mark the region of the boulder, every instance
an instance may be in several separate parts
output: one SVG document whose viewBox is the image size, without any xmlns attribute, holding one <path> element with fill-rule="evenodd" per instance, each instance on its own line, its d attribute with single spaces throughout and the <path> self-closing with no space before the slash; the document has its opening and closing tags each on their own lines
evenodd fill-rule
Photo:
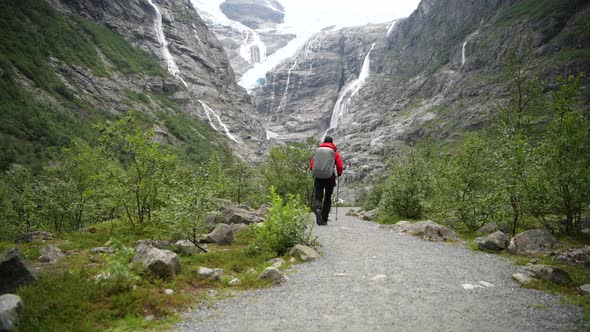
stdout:
<svg viewBox="0 0 590 332">
<path fill-rule="evenodd" d="M 315 250 L 307 246 L 301 245 L 295 245 L 290 251 L 290 255 L 295 257 L 299 257 L 301 260 L 305 262 L 312 261 L 321 257 Z"/>
<path fill-rule="evenodd" d="M 240 223 L 236 224 L 232 224 L 230 225 L 232 230 L 233 234 L 236 235 L 241 232 L 248 229 L 250 227 L 246 224 Z"/>
<path fill-rule="evenodd" d="M 524 268 L 524 271 L 528 273 L 533 277 L 538 279 L 550 281 L 557 284 L 563 285 L 567 285 L 573 283 L 573 281 L 570 276 L 567 272 L 559 268 L 547 265 L 529 265 Z"/>
<path fill-rule="evenodd" d="M 141 245 L 136 248 L 136 252 L 132 262 L 135 263 L 141 263 L 144 269 L 158 277 L 165 277 L 174 276 L 180 268 L 180 262 L 177 254 L 171 251 L 159 249 L 148 245 Z"/>
<path fill-rule="evenodd" d="M 488 222 L 477 230 L 476 233 L 479 236 L 485 236 L 493 233 L 499 230 L 498 225 L 494 222 Z"/>
<path fill-rule="evenodd" d="M 270 206 L 268 205 L 262 205 L 256 212 L 256 214 L 262 218 L 265 218 L 268 214 L 270 211 Z"/>
<path fill-rule="evenodd" d="M 578 266 L 582 266 L 586 264 L 590 259 L 590 246 L 586 246 L 579 248 L 572 248 L 556 253 L 555 260 L 565 264 Z"/>
<path fill-rule="evenodd" d="M 99 253 L 110 254 L 115 252 L 114 248 L 110 246 L 106 247 L 96 247 L 91 249 L 90 251 L 93 253 Z"/>
<path fill-rule="evenodd" d="M 43 231 L 33 231 L 28 233 L 22 234 L 17 236 L 15 241 L 17 244 L 28 243 L 35 241 L 39 241 L 52 240 L 54 239 L 54 235 L 52 233 Z"/>
<path fill-rule="evenodd" d="M 590 295 L 590 284 L 585 284 L 579 287 L 578 288 L 579 293 L 583 295 Z"/>
<path fill-rule="evenodd" d="M 512 275 L 512 277 L 513 279 L 521 284 L 521 285 L 526 286 L 530 284 L 535 281 L 535 279 L 531 277 L 531 275 L 527 273 L 516 273 Z"/>
<path fill-rule="evenodd" d="M 143 239 L 144 240 L 139 240 L 134 243 L 134 247 L 137 248 L 140 246 L 150 246 L 159 249 L 166 249 L 170 246 L 170 242 L 163 240 Z"/>
<path fill-rule="evenodd" d="M 480 250 L 498 251 L 502 251 L 508 247 L 509 241 L 508 237 L 501 231 L 497 231 L 485 237 L 479 237 L 474 240 Z"/>
<path fill-rule="evenodd" d="M 233 232 L 231 226 L 224 224 L 218 224 L 212 232 L 207 235 L 206 242 L 209 243 L 216 243 L 222 245 L 228 245 L 233 243 L 234 239 Z"/>
<path fill-rule="evenodd" d="M 247 212 L 236 211 L 232 211 L 232 212 L 227 218 L 228 222 L 232 224 L 250 224 L 262 222 L 265 220 L 254 212 L 245 211 Z"/>
<path fill-rule="evenodd" d="M 0 331 L 12 331 L 16 325 L 20 322 L 24 313 L 24 305 L 20 297 L 16 295 L 12 294 L 6 294 L 1 296 L 0 297 Z"/>
<path fill-rule="evenodd" d="M 288 281 L 288 278 L 285 276 L 286 275 L 276 268 L 272 267 L 268 267 L 261 273 L 257 279 L 260 280 L 267 280 L 271 281 L 276 284 L 280 284 L 284 283 Z"/>
<path fill-rule="evenodd" d="M 214 269 L 209 268 L 205 267 L 199 267 L 197 274 L 202 277 L 207 279 L 214 280 L 220 280 L 221 276 L 223 273 L 223 269 L 216 268 Z"/>
<path fill-rule="evenodd" d="M 191 241 L 187 240 L 179 240 L 172 246 L 172 250 L 176 253 L 181 255 L 190 256 L 197 255 L 203 253 L 204 251 L 200 248 L 194 245 Z M 200 246 L 205 249 L 207 249 L 207 246 L 205 244 L 201 244 Z"/>
<path fill-rule="evenodd" d="M 422 237 L 425 240 L 438 242 L 441 241 L 462 241 L 461 237 L 452 230 L 444 226 L 434 223 L 430 224 L 425 225 Z"/>
<path fill-rule="evenodd" d="M 0 263 L 0 294 L 13 293 L 22 285 L 35 283 L 37 281 L 37 277 L 34 272 L 30 268 L 22 252 L 17 248 L 13 248 L 4 259 Z"/>
<path fill-rule="evenodd" d="M 375 220 L 377 213 L 377 209 L 374 209 L 369 211 L 363 212 L 361 217 L 363 220 L 367 220 L 370 221 Z"/>
<path fill-rule="evenodd" d="M 65 254 L 58 248 L 54 246 L 48 245 L 40 249 L 40 255 L 39 259 L 41 262 L 54 263 L 58 262 L 60 260 L 65 257 Z"/>
<path fill-rule="evenodd" d="M 511 239 L 508 251 L 514 254 L 521 255 L 525 255 L 536 254 L 549 251 L 558 246 L 559 242 L 555 236 L 554 236 L 546 230 L 540 229 L 534 229 L 517 234 L 514 238 Z"/>
</svg>

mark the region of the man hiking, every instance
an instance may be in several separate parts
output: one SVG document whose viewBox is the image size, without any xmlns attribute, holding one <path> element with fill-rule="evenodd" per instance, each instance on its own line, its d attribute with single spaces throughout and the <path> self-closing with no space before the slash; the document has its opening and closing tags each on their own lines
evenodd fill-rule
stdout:
<svg viewBox="0 0 590 332">
<path fill-rule="evenodd" d="M 316 216 L 316 223 L 319 225 L 327 225 L 328 217 L 331 206 L 331 197 L 333 189 L 336 184 L 336 175 L 334 172 L 334 166 L 336 166 L 337 175 L 341 176 L 343 172 L 343 163 L 341 157 L 337 151 L 337 147 L 333 143 L 332 137 L 326 136 L 323 143 L 315 151 L 310 163 L 310 168 L 315 179 L 314 184 L 315 194 L 313 206 L 313 211 Z"/>
</svg>

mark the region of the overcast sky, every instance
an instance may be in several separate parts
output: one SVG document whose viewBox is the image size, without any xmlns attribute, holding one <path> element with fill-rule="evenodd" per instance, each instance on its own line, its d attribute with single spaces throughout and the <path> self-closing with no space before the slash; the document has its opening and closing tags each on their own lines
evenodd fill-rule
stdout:
<svg viewBox="0 0 590 332">
<path fill-rule="evenodd" d="M 343 26 L 355 26 L 370 23 L 381 23 L 391 21 L 395 19 L 409 16 L 417 7 L 420 1 L 418 0 L 278 0 L 286 8 L 285 24 L 293 27 L 296 31 L 314 30 L 332 25 Z"/>
</svg>

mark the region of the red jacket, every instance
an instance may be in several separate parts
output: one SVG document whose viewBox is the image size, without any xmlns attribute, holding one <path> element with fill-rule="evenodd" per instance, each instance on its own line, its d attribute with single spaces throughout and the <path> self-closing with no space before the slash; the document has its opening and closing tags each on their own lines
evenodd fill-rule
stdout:
<svg viewBox="0 0 590 332">
<path fill-rule="evenodd" d="M 337 171 L 338 176 L 341 176 L 343 172 L 343 162 L 341 158 L 341 157 L 337 151 L 337 148 L 333 143 L 329 142 L 325 142 L 320 145 L 320 147 L 328 147 L 335 151 L 335 163 Z M 309 167 L 312 171 L 314 162 L 314 158 L 312 157 Z"/>
</svg>

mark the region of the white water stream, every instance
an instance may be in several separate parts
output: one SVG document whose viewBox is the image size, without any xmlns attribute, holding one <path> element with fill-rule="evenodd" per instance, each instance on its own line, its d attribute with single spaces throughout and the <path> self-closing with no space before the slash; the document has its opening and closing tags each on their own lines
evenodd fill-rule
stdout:
<svg viewBox="0 0 590 332">
<path fill-rule="evenodd" d="M 288 70 L 287 75 L 287 79 L 284 92 L 282 97 L 278 108 L 277 113 L 281 112 L 284 114 L 287 104 L 288 100 L 288 96 L 292 70 L 297 66 L 299 61 L 297 59 L 293 64 Z"/>
<path fill-rule="evenodd" d="M 217 122 L 223 129 L 223 130 L 227 137 L 231 139 L 237 143 L 240 143 L 235 136 L 234 136 L 230 133 L 229 129 L 221 120 L 220 116 L 210 107 L 204 102 L 199 99 L 199 102 L 205 111 L 210 124 L 212 128 L 213 128 L 217 131 L 219 131 L 219 129 L 215 126 L 211 117 L 211 113 L 214 116 L 217 121 Z"/>
<path fill-rule="evenodd" d="M 461 65 L 464 65 L 466 61 L 467 57 L 466 59 L 466 46 L 468 42 L 468 40 L 467 40 L 463 43 L 462 48 L 462 56 Z"/>
<path fill-rule="evenodd" d="M 332 129 L 336 129 L 338 125 L 339 120 L 346 110 L 352 99 L 358 92 L 362 87 L 367 79 L 370 75 L 370 54 L 376 44 L 374 42 L 364 59 L 363 63 L 359 77 L 355 80 L 350 82 L 344 86 L 340 92 L 336 103 L 335 103 L 331 118 L 330 125 L 326 133 Z"/>
<path fill-rule="evenodd" d="M 158 7 L 154 4 L 152 0 L 148 0 L 148 2 L 154 9 L 156 13 L 156 19 L 154 22 L 154 28 L 156 32 L 157 37 L 161 47 L 161 51 L 164 58 L 167 64 L 167 68 L 170 73 L 177 78 L 187 87 L 187 84 L 180 75 L 180 71 L 175 61 L 168 48 L 168 43 L 165 36 L 163 29 L 162 22 L 162 15 Z"/>
</svg>

